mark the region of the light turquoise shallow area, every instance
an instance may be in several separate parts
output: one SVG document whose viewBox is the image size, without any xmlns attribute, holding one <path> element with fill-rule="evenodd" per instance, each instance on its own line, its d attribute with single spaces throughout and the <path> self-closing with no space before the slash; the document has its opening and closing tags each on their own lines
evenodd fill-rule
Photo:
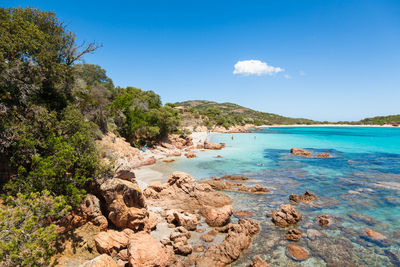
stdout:
<svg viewBox="0 0 400 267">
<path fill-rule="evenodd" d="M 372 266 L 395 266 L 400 263 L 393 260 L 393 253 L 399 253 L 400 241 L 400 128 L 359 127 L 283 127 L 281 128 L 264 128 L 254 133 L 238 134 L 219 134 L 211 136 L 211 142 L 225 142 L 227 146 L 224 150 L 199 152 L 197 159 L 186 159 L 170 164 L 169 169 L 188 172 L 197 179 L 205 177 L 232 174 L 245 175 L 256 180 L 253 184 L 258 183 L 271 189 L 271 193 L 264 195 L 251 195 L 244 193 L 228 192 L 234 202 L 233 206 L 237 210 L 251 210 L 256 214 L 253 218 L 261 222 L 262 232 L 254 238 L 253 246 L 233 265 L 245 266 L 255 254 L 259 254 L 275 266 L 299 265 L 304 266 L 334 266 L 338 263 Z M 307 249 L 313 256 L 305 261 L 295 263 L 286 256 L 284 251 L 288 243 L 283 237 L 288 230 L 275 227 L 265 215 L 281 205 L 289 203 L 288 196 L 292 193 L 301 194 L 308 190 L 320 196 L 318 201 L 312 205 L 300 205 L 296 207 L 303 215 L 303 219 L 298 228 L 304 232 L 310 229 L 316 229 L 326 234 L 329 238 L 313 241 L 305 237 L 298 244 Z M 309 149 L 314 153 L 329 152 L 333 157 L 326 159 L 297 157 L 288 153 L 292 147 Z M 390 245 L 383 245 L 363 238 L 362 231 L 367 227 L 383 234 L 388 237 Z M 315 222 L 315 218 L 323 213 L 334 216 L 336 223 L 326 229 L 321 227 Z M 343 244 L 336 258 L 329 253 L 329 246 L 333 246 L 330 240 Z M 215 158 L 219 154 L 223 158 Z M 321 250 L 316 252 L 316 246 Z"/>
</svg>

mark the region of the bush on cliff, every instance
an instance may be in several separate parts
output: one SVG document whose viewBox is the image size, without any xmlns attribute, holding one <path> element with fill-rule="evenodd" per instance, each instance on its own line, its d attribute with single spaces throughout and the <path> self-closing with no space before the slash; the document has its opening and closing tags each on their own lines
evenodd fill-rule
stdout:
<svg viewBox="0 0 400 267">
<path fill-rule="evenodd" d="M 62 197 L 57 197 L 53 198 L 47 190 L 40 193 L 31 193 L 27 195 L 23 195 L 19 193 L 16 197 L 8 197 L 5 202 L 4 205 L 0 204 L 0 266 L 48 266 L 50 258 L 55 253 L 55 243 L 57 236 L 55 231 L 57 227 L 51 221 L 63 216 L 72 208 L 66 204 Z"/>
</svg>

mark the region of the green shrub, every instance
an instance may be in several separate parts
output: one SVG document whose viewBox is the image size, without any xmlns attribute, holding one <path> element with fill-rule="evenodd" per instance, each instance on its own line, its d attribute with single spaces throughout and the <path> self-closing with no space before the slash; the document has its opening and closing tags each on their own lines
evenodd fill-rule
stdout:
<svg viewBox="0 0 400 267">
<path fill-rule="evenodd" d="M 57 197 L 53 198 L 47 190 L 40 193 L 32 193 L 25 195 L 18 193 L 16 197 L 8 197 L 5 202 L 6 206 L 0 205 L 0 266 L 48 266 L 50 258 L 55 252 L 55 243 L 57 236 L 56 231 L 56 226 L 50 222 L 65 215 L 71 208 L 66 203 L 62 197 Z"/>
</svg>

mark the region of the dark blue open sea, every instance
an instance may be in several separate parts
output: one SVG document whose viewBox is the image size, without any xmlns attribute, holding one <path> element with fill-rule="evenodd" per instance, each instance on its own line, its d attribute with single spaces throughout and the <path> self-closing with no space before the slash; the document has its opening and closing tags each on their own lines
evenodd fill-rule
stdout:
<svg viewBox="0 0 400 267">
<path fill-rule="evenodd" d="M 254 195 L 237 192 L 227 192 L 233 200 L 235 210 L 252 210 L 255 214 L 253 218 L 259 221 L 262 229 L 261 233 L 256 236 L 250 249 L 244 253 L 234 266 L 246 266 L 255 255 L 260 255 L 273 266 L 400 266 L 399 258 L 400 250 L 400 128 L 364 127 L 283 127 L 281 128 L 263 128 L 255 133 L 233 134 L 234 140 L 230 134 L 218 134 L 211 137 L 212 142 L 224 142 L 228 145 L 225 150 L 199 152 L 196 160 L 186 159 L 178 161 L 168 166 L 174 170 L 185 171 L 199 180 L 204 177 L 232 174 L 244 175 L 256 180 L 248 184 L 257 183 L 269 188 L 272 192 L 265 195 Z M 319 231 L 321 237 L 312 239 L 306 236 L 295 244 L 302 246 L 310 253 L 311 257 L 305 261 L 296 262 L 285 256 L 285 250 L 289 242 L 283 238 L 288 229 L 276 227 L 266 215 L 283 204 L 290 203 L 288 198 L 291 193 L 302 194 L 308 189 L 320 198 L 311 205 L 303 204 L 295 206 L 304 216 L 298 227 L 304 234 L 312 233 L 311 229 Z M 326 159 L 296 157 L 289 153 L 291 147 L 305 148 L 314 152 L 329 152 L 333 157 Z M 387 239 L 383 242 L 377 242 L 363 237 L 364 228 L 369 228 L 384 235 Z M 325 229 L 319 226 L 315 219 L 320 214 L 328 214 L 334 217 L 334 223 Z M 215 158 L 221 154 L 224 158 Z"/>
</svg>

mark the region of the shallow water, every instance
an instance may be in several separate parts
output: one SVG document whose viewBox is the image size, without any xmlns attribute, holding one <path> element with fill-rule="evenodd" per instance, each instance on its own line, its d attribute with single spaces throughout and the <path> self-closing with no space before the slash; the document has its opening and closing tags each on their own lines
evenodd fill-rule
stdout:
<svg viewBox="0 0 400 267">
<path fill-rule="evenodd" d="M 224 142 L 228 145 L 224 150 L 199 152 L 197 159 L 184 159 L 167 165 L 169 170 L 178 170 L 188 172 L 197 179 L 212 176 L 221 176 L 227 174 L 240 174 L 257 180 L 253 182 L 266 186 L 272 192 L 265 195 L 254 195 L 237 192 L 227 192 L 233 200 L 235 210 L 252 210 L 255 214 L 253 218 L 260 222 L 262 230 L 253 240 L 251 248 L 243 254 L 232 266 L 246 266 L 255 255 L 260 255 L 273 266 L 350 266 L 354 265 L 369 266 L 400 266 L 394 255 L 400 252 L 400 128 L 352 127 L 289 127 L 287 128 L 265 128 L 251 134 L 218 134 L 211 137 L 212 142 Z M 302 262 L 296 262 L 285 256 L 285 249 L 289 242 L 283 238 L 288 229 L 274 226 L 266 214 L 289 202 L 288 197 L 291 193 L 302 194 L 308 189 L 320 198 L 312 205 L 301 204 L 296 207 L 304 216 L 298 227 L 304 234 L 309 229 L 315 229 L 329 236 L 315 240 L 304 237 L 297 244 L 307 249 L 312 257 Z M 383 246 L 364 239 L 360 234 L 366 226 L 387 236 L 391 242 L 390 246 Z M 289 150 L 293 147 L 309 149 L 315 153 L 328 152 L 334 157 L 326 159 L 303 158 L 290 155 Z M 314 219 L 321 214 L 334 215 L 335 223 L 327 228 L 321 228 Z M 369 216 L 375 220 L 361 219 L 362 215 Z M 215 158 L 219 154 L 223 158 Z"/>
</svg>

